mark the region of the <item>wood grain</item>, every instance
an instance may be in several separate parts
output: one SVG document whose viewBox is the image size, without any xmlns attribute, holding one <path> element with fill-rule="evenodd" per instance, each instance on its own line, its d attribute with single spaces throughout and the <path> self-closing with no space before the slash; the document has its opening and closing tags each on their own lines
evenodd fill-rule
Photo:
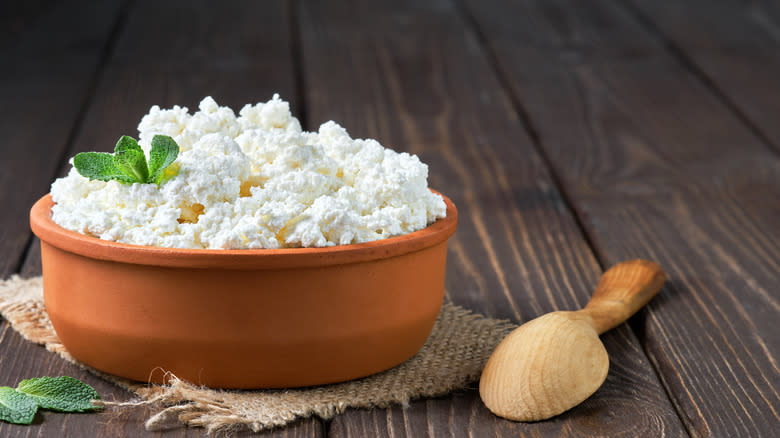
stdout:
<svg viewBox="0 0 780 438">
<path fill-rule="evenodd" d="M 116 46 L 108 58 L 76 136 L 67 151 L 55 154 L 42 162 L 53 169 L 40 180 L 42 195 L 58 168 L 61 176 L 69 169 L 65 158 L 84 150 L 112 150 L 118 136 L 123 133 L 134 134 L 139 120 L 154 103 L 168 108 L 174 104 L 186 105 L 195 111 L 202 96 L 211 95 L 222 105 L 230 105 L 237 111 L 247 102 L 265 101 L 276 91 L 295 97 L 290 45 L 289 10 L 287 3 L 262 4 L 249 1 L 221 1 L 218 8 L 209 7 L 208 2 L 176 1 L 163 3 L 144 1 L 136 4 L 129 10 Z M 203 430 L 178 427 L 162 433 L 145 431 L 142 425 L 152 412 L 151 408 L 123 408 L 98 414 L 42 414 L 33 426 L 18 426 L 0 423 L 0 436 L 111 436 L 202 436 Z M 14 385 L 17 381 L 31 376 L 67 374 L 78 378 L 96 387 L 104 399 L 130 400 L 132 395 L 68 363 L 39 346 L 24 341 L 4 323 L 0 340 L 0 384 Z M 260 435 L 278 437 L 308 437 L 324 435 L 323 423 L 317 420 L 305 420 L 282 430 L 268 432 Z M 40 249 L 35 242 L 21 270 L 26 275 L 40 275 Z M 38 132 L 45 131 L 29 115 L 24 119 Z M 24 207 L 24 218 L 19 227 L 27 227 L 26 216 L 31 200 Z"/>
<path fill-rule="evenodd" d="M 775 116 L 780 112 L 780 93 L 775 84 L 780 74 L 780 6 L 775 2 L 739 2 L 732 0 L 718 0 L 714 1 L 692 0 L 664 5 L 660 2 L 644 0 L 633 0 L 633 5 L 641 19 L 647 21 L 650 29 L 656 32 L 679 52 L 679 56 L 692 65 L 694 70 L 701 73 L 728 106 L 732 107 L 749 126 L 776 151 L 780 152 L 780 127 Z"/>
<path fill-rule="evenodd" d="M 754 16 L 759 23 L 772 34 L 775 40 L 780 41 L 780 4 L 773 0 L 747 0 L 742 6 L 747 8 L 749 14 Z"/>
<path fill-rule="evenodd" d="M 480 397 L 488 408 L 498 416 L 517 421 L 528 422 L 546 420 L 578 405 L 590 396 L 603 384 L 609 369 L 609 357 L 599 335 L 625 322 L 659 292 L 667 277 L 658 263 L 639 259 L 617 263 L 604 272 L 586 306 L 580 310 L 551 312 L 524 323 L 506 336 L 491 354 L 481 374 L 479 385 Z"/>
<path fill-rule="evenodd" d="M 659 292 L 666 280 L 666 275 L 659 264 L 652 261 L 638 259 L 621 262 L 611 267 L 603 274 L 596 287 L 590 300 L 583 310 L 574 312 L 586 319 L 599 335 L 617 326 L 625 321 L 648 303 Z"/>
<path fill-rule="evenodd" d="M 0 70 L 0 131 L 4 133 L 2 159 L 0 163 L 0 185 L 15 189 L 0 191 L 0 203 L 5 210 L 0 219 L 0 274 L 4 277 L 17 269 L 22 255 L 30 237 L 27 215 L 33 201 L 45 193 L 59 165 L 53 157 L 61 157 L 88 98 L 91 82 L 97 73 L 103 52 L 120 10 L 120 2 L 102 2 L 80 1 L 69 6 L 60 4 L 52 6 L 31 4 L 24 8 L 18 21 L 9 17 L 3 17 L 8 33 L 0 46 L 0 57 L 5 67 Z M 77 13 L 80 8 L 89 9 L 88 13 Z"/>
<path fill-rule="evenodd" d="M 0 56 L 6 67 L 0 70 L 0 129 L 5 135 L 0 163 L 0 182 L 6 189 L 0 192 L 0 202 L 4 207 L 0 220 L 0 275 L 4 278 L 17 268 L 31 236 L 27 219 L 29 208 L 36 199 L 46 192 L 83 113 L 83 108 L 89 100 L 91 85 L 100 71 L 104 51 L 117 24 L 121 8 L 120 2 L 103 2 L 83 1 L 64 4 L 36 2 L 12 6 L 20 9 L 3 16 L 3 39 L 0 45 Z M 64 374 L 84 378 L 84 371 L 61 360 L 24 340 L 4 322 L 0 320 L 0 385 L 15 386 L 21 379 L 35 376 Z M 38 414 L 35 425 L 26 427 L 0 423 L 0 437 L 29 436 L 34 432 L 40 436 L 74 436 L 69 425 L 77 415 L 52 415 Z M 114 387 L 92 377 L 92 382 L 101 393 Z M 33 350 L 36 354 L 28 357 L 25 350 Z M 41 427 L 43 419 L 49 420 Z"/>
<path fill-rule="evenodd" d="M 5 276 L 18 269 L 28 241 L 27 210 L 71 155 L 85 149 L 111 150 L 119 133 L 132 133 L 150 104 L 195 106 L 206 93 L 234 107 L 281 92 L 311 129 L 330 118 L 342 122 L 354 136 L 371 136 L 396 149 L 417 153 L 430 167 L 430 183 L 454 199 L 461 210 L 461 227 L 449 247 L 448 299 L 477 311 L 522 322 L 549 310 L 578 308 L 585 303 L 603 267 L 627 258 L 644 257 L 661 261 L 672 279 L 646 310 L 602 338 L 613 361 L 604 387 L 577 409 L 544 423 L 518 424 L 496 418 L 481 403 L 474 388 L 445 397 L 413 402 L 408 409 L 349 410 L 329 423 L 309 419 L 270 436 L 683 436 L 717 436 L 772 436 L 778 422 L 778 306 L 780 164 L 769 148 L 779 145 L 777 69 L 780 11 L 774 1 L 660 2 L 633 0 L 631 8 L 609 1 L 520 0 L 501 2 L 435 0 L 424 2 L 167 2 L 140 1 L 122 15 L 120 3 L 34 1 L 0 6 L 0 58 L 6 68 L 0 70 L 0 128 L 6 135 L 0 149 L 0 190 L 0 272 Z M 151 435 L 140 426 L 151 411 L 141 408 L 86 415 L 42 413 L 30 428 L 0 423 L 0 436 L 196 436 L 201 430 L 179 428 Z M 129 395 L 27 342 L 0 321 L 0 385 L 12 385 L 29 376 L 67 374 L 91 383 L 108 399 L 126 400 Z M 35 243 L 20 270 L 29 276 L 41 272 Z"/>
<path fill-rule="evenodd" d="M 776 360 L 780 339 L 776 324 L 780 310 L 776 286 L 780 255 L 780 205 L 780 162 L 775 154 L 705 85 L 670 54 L 653 49 L 664 45 L 613 2 L 590 2 L 587 13 L 565 1 L 528 1 L 506 7 L 500 14 L 477 1 L 467 2 L 518 102 L 537 131 L 544 152 L 565 188 L 604 265 L 628 258 L 644 257 L 659 261 L 669 275 L 669 284 L 632 324 L 692 436 L 773 436 L 777 431 L 780 375 Z M 517 31 L 517 23 L 507 18 L 522 15 L 534 26 L 532 39 Z M 535 49 L 541 44 L 558 50 L 545 54 Z M 559 35 L 573 36 L 562 44 Z M 610 43 L 617 30 L 621 38 Z M 575 56 L 568 48 L 577 43 Z"/>
<path fill-rule="evenodd" d="M 430 167 L 430 184 L 452 198 L 461 211 L 459 229 L 450 245 L 447 285 L 448 299 L 489 315 L 524 321 L 550 310 L 578 308 L 586 303 L 600 273 L 600 269 L 499 82 L 477 40 L 451 2 L 376 1 L 370 4 L 342 2 L 301 2 L 302 49 L 310 129 L 332 118 L 342 123 L 354 137 L 373 137 L 398 150 L 418 154 Z M 589 436 L 596 430 L 608 436 L 633 436 L 640 434 L 679 436 L 686 434 L 632 333 L 624 326 L 603 337 L 614 362 L 604 387 L 581 406 L 548 422 L 521 425 L 496 418 L 480 402 L 475 390 L 436 400 L 413 403 L 409 409 L 350 411 L 330 422 L 329 436 L 481 436 L 489 435 L 548 436 Z M 618 419 L 629 417 L 635 420 L 629 423 Z"/>
<path fill-rule="evenodd" d="M 56 4 L 56 0 L 32 0 L 21 2 L 6 2 L 0 3 L 0 50 L 6 49 L 10 45 L 18 44 L 20 35 L 31 28 L 35 26 L 36 21 L 46 15 L 47 9 L 51 8 Z"/>
</svg>

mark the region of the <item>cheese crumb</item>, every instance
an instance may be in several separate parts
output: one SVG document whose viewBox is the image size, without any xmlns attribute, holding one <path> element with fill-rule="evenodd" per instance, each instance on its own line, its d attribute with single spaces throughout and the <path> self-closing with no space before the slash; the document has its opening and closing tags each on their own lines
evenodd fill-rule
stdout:
<svg viewBox="0 0 780 438">
<path fill-rule="evenodd" d="M 211 97 L 204 97 L 194 115 L 180 105 L 167 110 L 154 105 L 138 124 L 140 144 L 148 154 L 152 137 L 158 134 L 170 135 L 179 145 L 178 174 L 161 185 L 90 181 L 73 168 L 66 177 L 57 179 L 50 188 L 53 199 L 52 217 L 55 223 L 67 229 L 116 242 L 174 248 L 244 249 L 303 247 L 323 247 L 372 241 L 417 231 L 445 216 L 446 208 L 442 198 L 427 189 L 428 167 L 414 155 L 394 152 L 371 139 L 352 139 L 344 128 L 332 121 L 322 124 L 317 132 L 305 132 L 290 111 L 289 103 L 275 95 L 267 102 L 243 106 L 237 118 L 231 108 L 219 106 Z"/>
</svg>

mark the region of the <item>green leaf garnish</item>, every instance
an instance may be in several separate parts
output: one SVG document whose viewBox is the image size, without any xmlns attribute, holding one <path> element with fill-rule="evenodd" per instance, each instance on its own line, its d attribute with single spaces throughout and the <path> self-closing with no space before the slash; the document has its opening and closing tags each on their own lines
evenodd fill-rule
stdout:
<svg viewBox="0 0 780 438">
<path fill-rule="evenodd" d="M 82 412 L 97 409 L 90 401 L 101 398 L 94 388 L 74 378 L 67 376 L 58 377 L 43 377 L 24 380 L 18 384 L 17 391 L 25 394 L 32 399 L 42 408 L 65 412 Z"/>
<path fill-rule="evenodd" d="M 80 174 L 92 180 L 99 180 L 104 181 L 117 180 L 123 183 L 132 183 L 137 181 L 121 172 L 114 164 L 113 155 L 108 153 L 94 152 L 78 153 L 74 158 L 74 165 Z"/>
<path fill-rule="evenodd" d="M 102 408 L 92 404 L 92 400 L 100 399 L 99 394 L 90 386 L 74 378 L 66 376 L 48 377 L 34 378 L 21 381 L 16 389 L 8 387 L 0 387 L 0 420 L 16 424 L 31 424 L 39 408 L 65 412 L 84 412 Z"/>
<path fill-rule="evenodd" d="M 38 409 L 38 404 L 32 399 L 10 387 L 0 387 L 0 420 L 16 424 L 31 424 Z"/>
<path fill-rule="evenodd" d="M 175 161 L 178 155 L 179 147 L 171 137 L 162 135 L 155 135 L 151 141 L 151 145 L 149 161 L 149 180 L 159 184 L 163 178 L 165 169 Z"/>
<path fill-rule="evenodd" d="M 127 136 L 122 136 L 116 144 L 115 150 L 113 158 L 114 164 L 120 171 L 137 182 L 143 183 L 148 182 L 149 172 L 144 153 L 137 141 L 131 137 Z"/>
<path fill-rule="evenodd" d="M 167 169 L 176 159 L 180 148 L 171 137 L 163 135 L 155 135 L 152 140 L 148 166 L 143 150 L 134 138 L 127 136 L 122 136 L 117 143 L 113 154 L 94 152 L 79 153 L 74 158 L 74 166 L 81 175 L 92 180 L 110 181 L 115 180 L 125 184 L 138 183 L 150 183 L 159 184 L 175 175 L 175 168 Z"/>
</svg>

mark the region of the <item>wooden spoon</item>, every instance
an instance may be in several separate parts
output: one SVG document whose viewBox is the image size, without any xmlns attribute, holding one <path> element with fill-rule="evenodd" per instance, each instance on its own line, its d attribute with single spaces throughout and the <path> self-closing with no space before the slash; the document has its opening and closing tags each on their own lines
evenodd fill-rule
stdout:
<svg viewBox="0 0 780 438">
<path fill-rule="evenodd" d="M 666 278 L 660 266 L 654 262 L 643 260 L 632 260 L 615 265 L 603 274 L 591 300 L 584 309 L 577 311 L 558 311 L 546 314 L 524 324 L 513 331 L 498 345 L 485 366 L 480 381 L 480 396 L 487 407 L 496 415 L 516 421 L 538 421 L 557 415 L 581 403 L 598 389 L 605 380 L 609 366 L 608 354 L 598 336 L 622 323 L 647 303 L 660 289 Z"/>
</svg>

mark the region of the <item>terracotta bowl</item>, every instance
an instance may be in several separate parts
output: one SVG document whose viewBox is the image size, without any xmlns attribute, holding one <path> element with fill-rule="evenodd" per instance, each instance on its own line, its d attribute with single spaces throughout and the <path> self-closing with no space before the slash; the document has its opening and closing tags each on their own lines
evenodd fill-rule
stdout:
<svg viewBox="0 0 780 438">
<path fill-rule="evenodd" d="M 457 226 L 457 208 L 445 197 L 448 216 L 420 231 L 379 241 L 334 247 L 266 250 L 191 250 L 162 248 L 114 243 L 67 230 L 51 221 L 52 196 L 46 195 L 33 206 L 30 216 L 32 230 L 41 240 L 45 305 L 56 332 L 67 350 L 77 359 L 101 371 L 136 380 L 162 382 L 165 370 L 193 383 L 222 388 L 265 388 L 296 387 L 345 381 L 386 370 L 410 358 L 421 348 L 431 331 L 443 301 L 447 241 Z"/>
</svg>

